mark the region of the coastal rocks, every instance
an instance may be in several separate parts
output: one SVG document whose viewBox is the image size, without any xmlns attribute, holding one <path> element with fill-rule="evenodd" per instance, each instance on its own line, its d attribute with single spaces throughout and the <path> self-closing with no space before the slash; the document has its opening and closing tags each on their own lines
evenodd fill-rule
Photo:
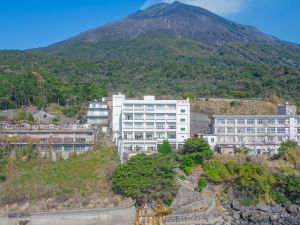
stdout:
<svg viewBox="0 0 300 225">
<path fill-rule="evenodd" d="M 284 207 L 280 205 L 271 205 L 261 204 L 251 207 L 246 207 L 242 205 L 237 202 L 231 202 L 233 203 L 224 205 L 225 209 L 226 207 L 230 213 L 230 215 L 233 219 L 232 224 L 235 225 L 252 225 L 256 224 L 263 225 L 300 225 L 300 205 L 291 205 Z"/>
</svg>

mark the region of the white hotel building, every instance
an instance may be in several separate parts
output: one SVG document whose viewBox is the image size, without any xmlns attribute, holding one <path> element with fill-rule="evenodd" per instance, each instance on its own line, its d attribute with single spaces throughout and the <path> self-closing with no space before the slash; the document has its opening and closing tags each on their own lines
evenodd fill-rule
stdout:
<svg viewBox="0 0 300 225">
<path fill-rule="evenodd" d="M 244 147 L 250 150 L 249 154 L 256 155 L 261 155 L 265 154 L 272 155 L 276 154 L 279 148 L 281 143 L 288 140 L 292 140 L 298 142 L 300 145 L 300 116 L 296 116 L 296 107 L 288 105 L 286 106 L 280 106 L 278 109 L 278 115 L 242 115 L 236 116 L 216 115 L 212 117 L 212 134 L 208 135 L 203 135 L 208 141 L 211 147 L 221 153 L 233 153 L 235 147 Z"/>
<path fill-rule="evenodd" d="M 145 96 L 143 100 L 129 100 L 123 95 L 113 95 L 112 129 L 114 134 L 114 140 L 118 148 L 119 155 L 122 161 L 126 160 L 134 155 L 141 153 L 152 154 L 157 151 L 158 144 L 162 144 L 163 140 L 168 140 L 174 149 L 178 150 L 190 136 L 190 105 L 189 100 L 156 100 L 154 96 Z"/>
</svg>

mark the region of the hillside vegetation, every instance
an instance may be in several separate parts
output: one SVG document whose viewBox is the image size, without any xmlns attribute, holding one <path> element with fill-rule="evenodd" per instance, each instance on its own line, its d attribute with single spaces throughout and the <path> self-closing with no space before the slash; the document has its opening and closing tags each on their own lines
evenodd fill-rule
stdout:
<svg viewBox="0 0 300 225">
<path fill-rule="evenodd" d="M 236 99 L 228 100 L 224 99 L 206 98 L 208 99 L 196 100 L 192 100 L 191 105 L 191 111 L 194 112 L 202 113 L 210 115 L 273 115 L 277 113 L 276 105 L 266 101 L 252 100 L 240 100 Z"/>
<path fill-rule="evenodd" d="M 97 151 L 74 156 L 66 160 L 60 160 L 56 162 L 51 162 L 41 158 L 35 153 L 29 150 L 18 153 L 16 157 L 11 156 L 1 157 L 0 168 L 1 179 L 0 184 L 0 206 L 1 212 L 8 210 L 12 211 L 20 209 L 24 210 L 43 211 L 70 208 L 83 208 L 105 207 L 118 206 L 124 204 L 124 199 L 117 196 L 112 193 L 112 184 L 111 180 L 112 174 L 115 168 L 119 163 L 118 157 L 114 147 L 99 145 Z"/>
</svg>

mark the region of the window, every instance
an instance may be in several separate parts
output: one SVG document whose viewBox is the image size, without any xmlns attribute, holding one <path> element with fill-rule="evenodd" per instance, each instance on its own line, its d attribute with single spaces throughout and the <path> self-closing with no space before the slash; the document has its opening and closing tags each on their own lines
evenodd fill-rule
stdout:
<svg viewBox="0 0 300 225">
<path fill-rule="evenodd" d="M 227 137 L 227 142 L 231 142 L 231 143 L 235 142 L 235 137 L 231 136 Z"/>
<path fill-rule="evenodd" d="M 157 139 L 165 139 L 166 137 L 165 133 L 163 132 L 157 132 L 156 135 Z"/>
<path fill-rule="evenodd" d="M 187 111 L 185 109 L 181 109 L 180 111 L 181 113 L 185 113 Z"/>
<path fill-rule="evenodd" d="M 163 123 L 156 123 L 156 129 L 165 129 L 165 124 Z"/>
<path fill-rule="evenodd" d="M 154 120 L 154 114 L 146 114 L 146 120 Z"/>
<path fill-rule="evenodd" d="M 244 141 L 244 137 L 238 137 L 238 141 L 239 143 L 243 143 Z"/>
<path fill-rule="evenodd" d="M 183 127 L 179 130 L 184 131 L 187 129 Z"/>
<path fill-rule="evenodd" d="M 71 145 L 64 145 L 64 151 L 72 151 L 73 150 L 73 146 Z"/>
<path fill-rule="evenodd" d="M 154 111 L 154 105 L 150 104 L 152 105 L 145 105 L 145 110 L 152 111 Z"/>
<path fill-rule="evenodd" d="M 255 128 L 247 127 L 246 129 L 246 133 L 255 133 Z"/>
<path fill-rule="evenodd" d="M 265 123 L 265 119 L 259 119 L 256 121 L 258 122 L 256 123 L 261 125 Z"/>
<path fill-rule="evenodd" d="M 135 140 L 143 140 L 143 133 L 141 132 L 136 132 L 135 135 Z"/>
<path fill-rule="evenodd" d="M 165 105 L 156 105 L 156 110 L 165 110 Z"/>
<path fill-rule="evenodd" d="M 181 118 L 180 121 L 181 122 L 186 122 L 186 119 L 185 118 Z"/>
<path fill-rule="evenodd" d="M 125 129 L 133 129 L 133 123 L 125 123 L 124 126 Z"/>
<path fill-rule="evenodd" d="M 274 127 L 269 127 L 271 128 L 267 128 L 267 133 L 276 133 L 276 128 Z"/>
<path fill-rule="evenodd" d="M 211 138 L 211 143 L 214 143 L 214 138 Z"/>
<path fill-rule="evenodd" d="M 170 120 L 176 120 L 176 114 L 167 114 L 167 119 Z"/>
<path fill-rule="evenodd" d="M 285 119 L 279 119 L 277 120 L 278 124 L 285 124 Z"/>
<path fill-rule="evenodd" d="M 146 123 L 146 128 L 149 129 L 154 129 L 154 123 Z"/>
<path fill-rule="evenodd" d="M 165 118 L 165 114 L 156 114 L 156 119 L 159 120 L 164 120 Z"/>
<path fill-rule="evenodd" d="M 137 120 L 143 120 L 143 114 L 134 114 L 134 119 Z"/>
<path fill-rule="evenodd" d="M 227 119 L 227 124 L 235 124 L 235 119 Z"/>
<path fill-rule="evenodd" d="M 134 128 L 137 129 L 143 129 L 143 123 L 134 123 Z"/>
<path fill-rule="evenodd" d="M 146 135 L 146 139 L 149 140 L 153 140 L 154 138 L 154 133 L 150 132 L 147 132 Z"/>
<path fill-rule="evenodd" d="M 253 119 L 247 119 L 247 124 L 251 125 L 254 124 L 255 124 L 255 120 Z"/>
<path fill-rule="evenodd" d="M 133 120 L 133 114 L 126 114 L 124 115 L 125 119 L 126 120 Z"/>
<path fill-rule="evenodd" d="M 86 141 L 86 139 L 84 138 L 76 138 L 76 143 L 85 143 Z"/>
<path fill-rule="evenodd" d="M 176 133 L 174 132 L 169 132 L 167 133 L 168 139 L 176 139 Z"/>
<path fill-rule="evenodd" d="M 300 124 L 300 118 L 297 119 L 297 124 Z"/>
<path fill-rule="evenodd" d="M 268 122 L 268 124 L 275 124 L 275 119 L 269 119 Z"/>
<path fill-rule="evenodd" d="M 176 123 L 169 123 L 167 124 L 168 128 L 169 129 L 176 129 Z"/>
<path fill-rule="evenodd" d="M 261 143 L 265 142 L 265 137 L 257 137 L 257 141 Z"/>
<path fill-rule="evenodd" d="M 230 134 L 235 133 L 235 128 L 227 128 L 227 133 L 232 133 Z"/>
<path fill-rule="evenodd" d="M 85 151 L 85 146 L 83 145 L 76 145 L 76 150 L 79 151 Z"/>
<path fill-rule="evenodd" d="M 176 110 L 176 105 L 166 105 L 166 109 L 169 110 Z"/>
<path fill-rule="evenodd" d="M 134 108 L 135 110 L 140 111 L 144 109 L 144 106 L 142 105 L 135 105 Z"/>
<path fill-rule="evenodd" d="M 245 133 L 245 128 L 237 128 L 237 133 Z"/>
<path fill-rule="evenodd" d="M 277 128 L 277 133 L 286 133 L 286 128 Z"/>
<path fill-rule="evenodd" d="M 218 136 L 218 140 L 220 143 L 224 143 L 225 141 L 225 137 L 224 136 L 220 136 L 219 138 Z"/>
<path fill-rule="evenodd" d="M 125 110 L 129 110 L 129 111 L 133 110 L 133 105 L 125 105 L 124 108 L 125 106 Z"/>
<path fill-rule="evenodd" d="M 225 119 L 217 119 L 217 124 L 225 124 Z"/>
<path fill-rule="evenodd" d="M 297 128 L 297 133 L 300 133 L 300 128 Z"/>
<path fill-rule="evenodd" d="M 225 128 L 217 128 L 217 133 L 220 134 L 225 134 Z"/>
<path fill-rule="evenodd" d="M 132 140 L 133 138 L 133 133 L 131 132 L 125 132 L 124 135 L 124 139 L 127 140 Z"/>
<path fill-rule="evenodd" d="M 53 145 L 53 150 L 56 151 L 61 151 L 62 150 L 62 146 L 60 145 Z"/>
<path fill-rule="evenodd" d="M 265 128 L 257 128 L 257 133 L 265 133 Z"/>
<path fill-rule="evenodd" d="M 255 142 L 255 137 L 247 137 L 248 142 Z"/>
<path fill-rule="evenodd" d="M 237 124 L 245 124 L 245 120 L 243 119 L 238 119 L 237 122 Z"/>
</svg>

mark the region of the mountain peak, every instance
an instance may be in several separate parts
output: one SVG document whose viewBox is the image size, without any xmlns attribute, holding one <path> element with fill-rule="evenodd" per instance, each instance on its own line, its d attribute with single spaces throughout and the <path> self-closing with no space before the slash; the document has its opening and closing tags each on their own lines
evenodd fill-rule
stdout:
<svg viewBox="0 0 300 225">
<path fill-rule="evenodd" d="M 94 43 L 103 40 L 130 40 L 147 35 L 157 35 L 162 34 L 179 39 L 186 39 L 203 42 L 204 43 L 217 44 L 246 41 L 247 42 L 254 42 L 275 41 L 276 39 L 265 34 L 252 27 L 238 24 L 223 18 L 207 10 L 200 7 L 185 4 L 177 1 L 170 4 L 166 3 L 161 3 L 151 6 L 144 10 L 140 10 L 130 15 L 126 18 L 122 20 L 105 25 L 83 33 L 70 39 L 55 45 L 62 48 L 69 47 L 79 42 L 89 42 Z"/>
</svg>

